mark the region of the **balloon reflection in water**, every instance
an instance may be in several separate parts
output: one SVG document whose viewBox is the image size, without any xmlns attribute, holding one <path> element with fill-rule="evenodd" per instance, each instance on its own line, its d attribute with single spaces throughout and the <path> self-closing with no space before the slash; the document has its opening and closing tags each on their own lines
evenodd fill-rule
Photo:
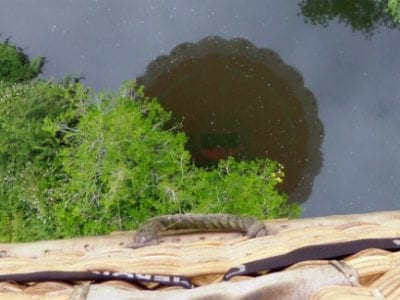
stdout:
<svg viewBox="0 0 400 300">
<path fill-rule="evenodd" d="M 189 147 L 197 166 L 209 166 L 230 155 L 243 159 L 249 159 L 266 156 L 283 164 L 285 168 L 285 180 L 281 188 L 289 194 L 291 200 L 301 202 L 306 200 L 311 191 L 313 182 L 322 165 L 322 155 L 320 149 L 323 137 L 323 126 L 318 117 L 316 100 L 312 92 L 305 87 L 301 74 L 294 68 L 285 64 L 276 52 L 268 49 L 255 47 L 250 41 L 242 38 L 227 40 L 213 35 L 194 43 L 184 43 L 175 47 L 169 55 L 162 55 L 150 63 L 145 74 L 137 79 L 138 83 L 143 84 L 148 95 L 158 97 L 166 109 L 172 111 L 177 120 L 182 120 L 184 130 L 189 136 Z"/>
</svg>

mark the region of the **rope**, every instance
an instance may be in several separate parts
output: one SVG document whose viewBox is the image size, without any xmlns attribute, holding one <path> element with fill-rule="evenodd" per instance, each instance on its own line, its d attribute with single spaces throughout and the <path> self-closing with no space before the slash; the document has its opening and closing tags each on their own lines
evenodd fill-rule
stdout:
<svg viewBox="0 0 400 300">
<path fill-rule="evenodd" d="M 134 244 L 131 248 L 137 248 L 153 244 L 156 244 L 156 239 L 163 236 L 179 233 L 210 232 L 215 232 L 236 231 L 241 232 L 250 238 L 267 235 L 268 233 L 264 223 L 253 217 L 242 216 L 227 214 L 176 214 L 174 215 L 166 215 L 153 218 L 142 224 L 137 230 L 134 239 Z"/>
</svg>

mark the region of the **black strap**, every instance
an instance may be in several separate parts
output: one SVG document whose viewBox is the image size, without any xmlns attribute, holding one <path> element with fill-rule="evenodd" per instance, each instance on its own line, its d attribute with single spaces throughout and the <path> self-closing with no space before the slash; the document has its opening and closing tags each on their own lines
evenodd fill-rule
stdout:
<svg viewBox="0 0 400 300">
<path fill-rule="evenodd" d="M 91 281 L 100 282 L 110 280 L 119 280 L 132 283 L 154 282 L 162 285 L 175 286 L 180 286 L 184 288 L 189 289 L 194 287 L 190 280 L 183 276 L 159 275 L 143 274 L 124 272 L 96 271 L 45 271 L 41 272 L 20 273 L 14 274 L 6 274 L 0 275 L 0 282 L 4 281 L 20 283 L 50 281 L 66 281 L 70 282 L 79 281 Z"/>
<path fill-rule="evenodd" d="M 230 269 L 224 274 L 223 279 L 228 280 L 235 276 L 244 275 L 250 275 L 265 271 L 273 272 L 292 265 L 299 262 L 309 260 L 332 259 L 339 259 L 350 255 L 369 248 L 376 248 L 394 251 L 400 250 L 400 238 L 385 238 L 381 239 L 366 239 L 326 244 L 307 246 L 292 251 L 285 254 L 258 260 L 246 263 Z"/>
</svg>

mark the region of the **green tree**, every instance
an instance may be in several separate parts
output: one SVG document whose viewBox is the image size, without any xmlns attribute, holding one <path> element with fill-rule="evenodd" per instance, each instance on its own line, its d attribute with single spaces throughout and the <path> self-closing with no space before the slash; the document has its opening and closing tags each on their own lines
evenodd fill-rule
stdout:
<svg viewBox="0 0 400 300">
<path fill-rule="evenodd" d="M 38 57 L 33 59 L 31 63 L 28 56 L 24 53 L 22 49 L 15 46 L 9 43 L 9 40 L 5 40 L 7 41 L 0 43 L 0 81 L 9 82 L 20 82 L 32 79 L 36 77 L 41 73 L 45 60 L 43 57 Z"/>
<path fill-rule="evenodd" d="M 81 84 L 61 83 L 55 83 L 40 80 L 33 82 L 16 84 L 0 83 L 0 240 L 11 241 L 54 237 L 55 228 L 54 217 L 52 206 L 57 199 L 52 197 L 52 191 L 57 185 L 59 180 L 63 173 L 57 162 L 57 155 L 60 148 L 66 146 L 65 132 L 72 130 L 85 110 L 86 91 Z M 49 125 L 59 124 L 57 131 Z"/>
<path fill-rule="evenodd" d="M 192 211 L 200 213 L 227 213 L 243 215 L 255 216 L 261 219 L 269 218 L 292 217 L 298 217 L 300 213 L 300 207 L 297 205 L 291 205 L 287 204 L 287 196 L 278 192 L 277 186 L 283 181 L 283 166 L 275 162 L 268 159 L 259 159 L 248 161 L 238 161 L 231 157 L 227 159 L 220 161 L 217 168 L 212 168 L 207 170 L 199 168 L 195 170 L 182 191 L 180 197 L 186 200 L 193 207 Z"/>
<path fill-rule="evenodd" d="M 283 175 L 280 165 L 268 160 L 236 161 L 232 158 L 221 162 L 216 168 L 204 169 L 195 167 L 191 162 L 189 152 L 185 150 L 186 136 L 175 127 L 171 128 L 170 114 L 164 111 L 158 102 L 145 96 L 142 89 L 131 83 L 126 84 L 118 94 L 107 94 L 91 93 L 80 84 L 71 81 L 60 83 L 38 80 L 28 83 L 0 83 L 0 241 L 22 241 L 92 234 L 108 233 L 113 230 L 133 229 L 147 218 L 163 214 L 191 212 L 220 212 L 253 215 L 264 218 L 299 215 L 299 206 L 287 204 L 286 197 L 277 191 L 276 186 L 282 181 Z"/>
<path fill-rule="evenodd" d="M 191 164 L 189 154 L 185 149 L 186 136 L 172 128 L 165 128 L 169 124 L 170 116 L 155 99 L 149 99 L 143 94 L 143 90 L 133 87 L 117 96 L 106 95 L 89 109 L 87 114 L 81 119 L 76 131 L 70 131 L 66 137 L 73 146 L 62 149 L 60 158 L 68 178 L 57 197 L 64 200 L 57 204 L 58 227 L 61 235 L 67 236 L 105 233 L 111 230 L 121 230 L 132 229 L 151 216 L 182 212 L 224 212 L 256 215 L 260 217 L 297 216 L 299 212 L 298 205 L 287 205 L 285 197 L 277 192 L 276 186 L 282 179 L 282 173 L 277 164 L 267 160 L 237 162 L 232 159 L 220 163 L 218 168 L 209 170 L 197 168 Z M 123 95 L 134 95 L 136 101 L 129 97 Z"/>
<path fill-rule="evenodd" d="M 161 205 L 166 196 L 160 187 L 164 181 L 174 181 L 181 172 L 181 161 L 189 161 L 189 153 L 184 150 L 185 137 L 182 133 L 174 135 L 169 131 L 161 128 L 170 117 L 156 101 L 141 101 L 135 102 L 128 98 L 116 98 L 105 95 L 97 104 L 93 104 L 82 119 L 76 131 L 68 133 L 66 137 L 74 145 L 63 149 L 61 156 L 63 167 L 69 178 L 58 196 L 65 200 L 57 206 L 61 226 L 64 230 L 63 234 L 69 235 L 102 233 L 117 229 L 129 229 L 133 228 L 149 216 L 176 211 L 180 203 L 171 203 L 168 207 Z"/>
<path fill-rule="evenodd" d="M 302 0 L 299 4 L 302 14 L 307 22 L 320 25 L 327 26 L 329 22 L 336 18 L 340 21 L 351 27 L 355 31 L 360 31 L 367 37 L 371 37 L 378 27 L 382 25 L 392 28 L 398 26 L 399 19 L 396 19 L 396 12 L 399 8 L 398 4 L 398 0 L 388 0 L 388 1 L 373 0 Z"/>
</svg>

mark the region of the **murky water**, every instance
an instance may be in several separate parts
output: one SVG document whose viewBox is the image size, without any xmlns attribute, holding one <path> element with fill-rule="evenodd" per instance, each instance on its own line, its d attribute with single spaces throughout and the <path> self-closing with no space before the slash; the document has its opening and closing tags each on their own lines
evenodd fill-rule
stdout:
<svg viewBox="0 0 400 300">
<path fill-rule="evenodd" d="M 293 199 L 304 202 L 306 216 L 399 209 L 400 205 L 400 49 L 400 32 L 386 20 L 372 24 L 359 19 L 360 13 L 347 22 L 359 31 L 354 31 L 343 23 L 329 22 L 327 27 L 305 23 L 299 3 L 303 4 L 303 12 L 314 22 L 322 15 L 329 19 L 336 14 L 332 7 L 324 7 L 325 11 L 306 6 L 308 1 L 253 0 L 247 1 L 220 0 L 140 1 L 103 1 L 1 0 L 0 5 L 0 32 L 3 37 L 12 36 L 11 41 L 24 48 L 31 56 L 44 55 L 48 60 L 44 76 L 62 77 L 67 74 L 85 75 L 85 83 L 96 88 L 118 88 L 123 80 L 140 77 L 150 93 L 158 95 L 166 107 L 174 111 L 178 119 L 184 117 L 183 124 L 191 140 L 190 147 L 197 164 L 208 165 L 227 155 L 249 158 L 267 155 L 283 163 L 286 167 L 287 179 L 284 189 L 290 193 Z"/>
</svg>

